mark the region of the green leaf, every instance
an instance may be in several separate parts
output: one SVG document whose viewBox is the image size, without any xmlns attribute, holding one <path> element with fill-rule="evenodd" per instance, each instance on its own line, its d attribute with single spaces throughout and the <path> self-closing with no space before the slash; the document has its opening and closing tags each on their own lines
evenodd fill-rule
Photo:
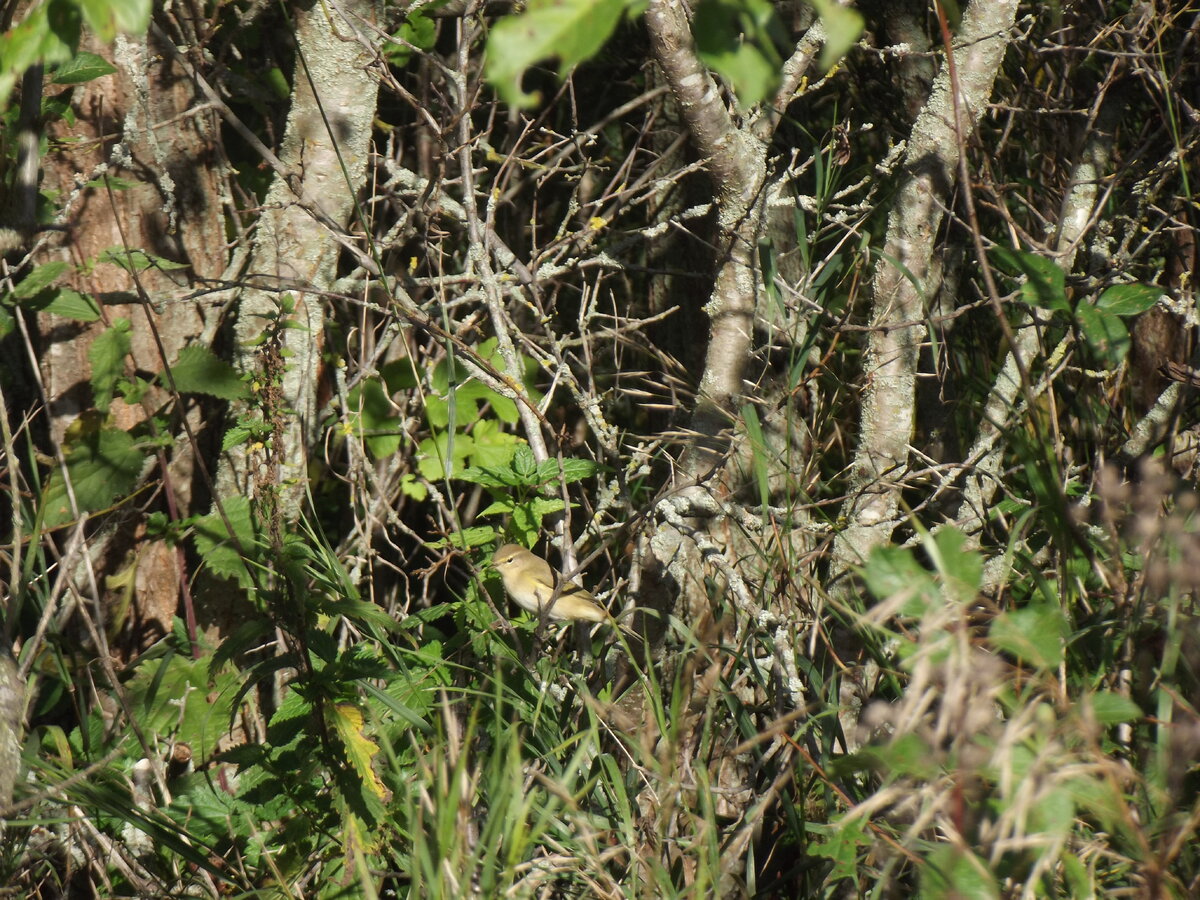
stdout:
<svg viewBox="0 0 1200 900">
<path fill-rule="evenodd" d="M 1075 312 L 1075 317 L 1081 334 L 1090 350 L 1105 368 L 1116 368 L 1125 358 L 1129 351 L 1131 344 L 1128 329 L 1118 316 L 1097 308 L 1089 303 L 1080 303 Z"/>
<path fill-rule="evenodd" d="M 17 284 L 8 296 L 17 300 L 24 300 L 33 298 L 47 288 L 65 272 L 69 267 L 68 263 L 61 261 L 54 261 L 36 267 L 30 271 L 28 275 Z"/>
<path fill-rule="evenodd" d="M 626 6 L 626 0 L 531 0 L 521 14 L 505 17 L 494 26 L 488 39 L 485 76 L 506 102 L 514 107 L 528 107 L 538 102 L 537 95 L 523 92 L 521 78 L 525 71 L 539 61 L 554 57 L 559 60 L 559 76 L 564 76 L 573 67 L 595 55 L 613 32 Z"/>
<path fill-rule="evenodd" d="M 1096 303 L 1097 308 L 1118 316 L 1130 316 L 1139 314 L 1152 308 L 1163 295 L 1164 291 L 1158 287 L 1136 283 L 1111 286 L 1102 293 Z"/>
<path fill-rule="evenodd" d="M 965 605 L 974 602 L 981 587 L 983 579 L 983 559 L 981 553 L 963 549 L 967 538 L 954 527 L 942 528 L 932 540 L 931 554 L 935 559 L 936 568 L 943 578 L 948 593 L 955 601 Z"/>
<path fill-rule="evenodd" d="M 1056 311 L 1071 312 L 1065 293 L 1065 277 L 1061 268 L 1049 259 L 1026 252 L 997 246 L 991 252 L 991 258 L 1001 267 L 1013 275 L 1024 275 L 1026 280 L 1022 287 L 1022 295 L 1027 303 L 1034 306 Z"/>
<path fill-rule="evenodd" d="M 471 483 L 479 484 L 488 487 L 515 487 L 524 483 L 512 470 L 511 466 L 503 467 L 491 468 L 472 467 L 465 469 L 457 475 L 459 479 Z"/>
<path fill-rule="evenodd" d="M 447 547 L 453 547 L 459 549 L 469 549 L 494 542 L 497 538 L 496 529 L 491 526 L 472 526 L 464 529 L 448 537 L 425 543 L 429 548 L 440 549 Z"/>
<path fill-rule="evenodd" d="M 356 705 L 349 703 L 339 703 L 326 706 L 327 716 L 345 749 L 347 759 L 364 785 L 380 798 L 385 796 L 386 790 L 371 766 L 373 757 L 380 752 L 377 744 L 365 734 L 363 711 Z"/>
<path fill-rule="evenodd" d="M 188 264 L 168 260 L 135 248 L 112 247 L 101 252 L 97 258 L 97 262 L 106 262 L 116 265 L 130 273 L 139 273 L 151 268 L 156 268 L 163 271 L 169 271 L 189 268 Z"/>
<path fill-rule="evenodd" d="M 424 14 L 424 8 L 419 7 L 409 12 L 405 22 L 392 36 L 393 40 L 385 42 L 382 48 L 383 53 L 389 64 L 401 68 L 407 65 L 416 50 L 423 51 L 433 48 L 436 37 L 436 26 L 432 18 Z"/>
<path fill-rule="evenodd" d="M 537 483 L 534 481 L 537 471 L 537 467 L 533 453 L 527 445 L 522 445 L 514 455 L 512 463 L 513 472 L 526 483 Z"/>
<path fill-rule="evenodd" d="M 247 395 L 248 389 L 232 365 L 216 356 L 208 347 L 193 345 L 182 348 L 175 363 L 170 370 L 176 388 L 182 393 L 197 393 L 225 400 L 241 399 Z M 163 386 L 169 384 L 164 373 L 158 377 Z"/>
<path fill-rule="evenodd" d="M 778 84 L 781 72 L 782 58 L 775 45 L 785 43 L 784 32 L 773 5 L 766 0 L 700 0 L 695 12 L 693 26 L 698 56 L 707 65 L 728 81 L 743 107 L 754 106 L 771 94 Z"/>
<path fill-rule="evenodd" d="M 813 856 L 830 860 L 834 867 L 825 880 L 825 884 L 833 884 L 844 879 L 856 877 L 859 869 L 859 857 L 861 852 L 871 847 L 875 839 L 873 834 L 868 832 L 868 816 L 857 816 L 853 818 L 845 817 L 833 826 L 806 822 L 806 829 L 817 834 L 827 835 L 826 840 L 809 842 L 808 853 Z"/>
<path fill-rule="evenodd" d="M 1047 605 L 1038 605 L 1001 613 L 991 624 L 988 637 L 994 645 L 1039 668 L 1052 669 L 1060 665 L 1065 656 L 1065 642 L 1068 630 L 1066 621 L 1058 608 Z"/>
<path fill-rule="evenodd" d="M 44 292 L 29 304 L 32 308 L 79 321 L 90 322 L 100 320 L 100 309 L 92 297 L 68 288 L 60 288 Z"/>
<path fill-rule="evenodd" d="M 6 104 L 17 80 L 31 66 L 40 63 L 51 65 L 71 60 L 80 38 L 81 20 L 79 9 L 72 0 L 49 0 L 49 2 L 33 6 L 23 20 L 0 38 L 0 109 Z"/>
<path fill-rule="evenodd" d="M 351 412 L 351 423 L 357 435 L 363 439 L 373 459 L 382 459 L 392 455 L 398 451 L 403 440 L 402 423 L 390 401 L 384 386 L 379 379 L 369 379 L 351 391 L 348 398 Z"/>
<path fill-rule="evenodd" d="M 971 852 L 956 846 L 944 844 L 937 846 L 928 854 L 920 870 L 920 900 L 995 900 L 1000 897 L 1000 893 L 987 865 Z"/>
<path fill-rule="evenodd" d="M 1130 699 L 1117 693 L 1102 691 L 1091 695 L 1088 699 L 1092 713 L 1100 724 L 1108 726 L 1141 719 L 1144 714 L 1140 707 Z"/>
<path fill-rule="evenodd" d="M 769 464 L 770 454 L 756 409 L 753 404 L 747 403 L 742 406 L 741 412 L 747 435 L 750 441 L 752 465 L 759 491 L 759 498 L 762 509 L 761 513 L 764 523 L 768 521 L 770 496 L 769 477 Z"/>
<path fill-rule="evenodd" d="M 471 433 L 475 444 L 471 460 L 477 466 L 488 468 L 495 468 L 506 466 L 511 460 L 517 448 L 524 442 L 515 435 L 505 432 L 499 422 L 484 418 L 476 424 Z"/>
<path fill-rule="evenodd" d="M 114 321 L 112 326 L 97 336 L 88 351 L 88 356 L 92 371 L 91 382 L 95 406 L 102 411 L 106 411 L 111 403 L 118 380 L 124 376 L 124 361 L 130 351 L 131 345 L 130 333 L 131 327 L 128 319 L 120 318 Z"/>
<path fill-rule="evenodd" d="M 135 487 L 145 460 L 145 455 L 135 447 L 134 439 L 126 432 L 110 428 L 103 428 L 85 435 L 66 455 L 66 469 L 80 513 L 94 512 L 107 508 L 116 497 L 129 493 Z M 43 497 L 46 527 L 53 528 L 70 521 L 73 517 L 63 472 L 57 469 L 48 481 Z"/>
<path fill-rule="evenodd" d="M 561 462 L 557 459 L 549 459 L 539 464 L 535 475 L 537 484 L 557 484 L 561 478 L 568 484 L 574 483 L 594 475 L 600 469 L 600 465 L 591 460 L 572 458 L 564 458 Z"/>
<path fill-rule="evenodd" d="M 447 432 L 436 432 L 432 437 L 422 440 L 418 447 L 417 458 L 418 472 L 430 482 L 441 482 L 446 476 L 446 462 L 448 454 L 453 453 L 449 474 L 453 478 L 461 477 L 466 459 L 473 452 L 474 444 L 470 436 L 462 434 L 455 435 L 452 445 Z"/>
<path fill-rule="evenodd" d="M 233 533 L 234 539 L 219 512 L 215 511 L 196 520 L 194 528 L 194 537 L 198 557 L 215 576 L 235 579 L 243 587 L 251 587 L 253 583 L 240 551 L 251 553 L 257 548 L 249 498 L 242 496 L 229 497 L 221 505 Z"/>
<path fill-rule="evenodd" d="M 874 550 L 860 572 L 869 590 L 881 601 L 904 596 L 902 611 L 905 615 L 921 616 L 937 594 L 932 577 L 918 562 L 910 549 L 898 547 L 884 546 Z"/>
<path fill-rule="evenodd" d="M 816 10 L 825 30 L 826 38 L 818 64 L 823 71 L 827 71 L 840 60 L 857 41 L 865 28 L 865 22 L 863 16 L 853 9 L 830 0 L 810 0 L 811 6 Z"/>
<path fill-rule="evenodd" d="M 70 60 L 58 67 L 51 79 L 52 83 L 62 85 L 72 85 L 84 83 L 116 72 L 118 70 L 104 59 L 96 54 L 84 51 L 80 51 Z"/>
<path fill-rule="evenodd" d="M 118 31 L 133 34 L 140 34 L 147 28 L 151 10 L 151 0 L 74 0 L 82 11 L 86 22 L 101 40 L 107 43 L 114 39 Z"/>
</svg>

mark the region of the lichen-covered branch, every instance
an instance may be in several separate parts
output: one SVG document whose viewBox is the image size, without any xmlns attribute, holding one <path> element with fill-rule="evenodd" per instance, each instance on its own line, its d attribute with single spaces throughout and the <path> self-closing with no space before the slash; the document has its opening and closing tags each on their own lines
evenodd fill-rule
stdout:
<svg viewBox="0 0 1200 900">
<path fill-rule="evenodd" d="M 866 381 L 860 416 L 859 441 L 851 471 L 851 493 L 843 509 L 847 525 L 834 542 L 833 575 L 842 574 L 889 538 L 896 523 L 900 491 L 914 428 L 918 351 L 927 331 L 921 321 L 926 314 L 929 270 L 935 240 L 952 187 L 962 147 L 986 108 L 1014 21 L 1017 2 L 975 0 L 966 8 L 954 47 L 959 97 L 954 98 L 949 66 L 940 71 L 930 97 L 914 125 L 905 157 L 905 174 L 890 215 L 885 245 L 875 271 L 871 334 L 864 366 Z"/>
<path fill-rule="evenodd" d="M 297 56 L 292 102 L 279 158 L 288 174 L 277 172 L 265 201 L 245 275 L 251 285 L 239 297 L 235 330 L 237 363 L 243 370 L 256 373 L 264 387 L 262 413 L 274 431 L 274 448 L 260 458 L 246 452 L 246 444 L 234 449 L 218 489 L 256 495 L 265 484 L 282 486 L 281 510 L 285 518 L 295 518 L 303 493 L 307 455 L 317 426 L 316 387 L 322 340 L 323 312 L 318 294 L 305 294 L 304 287 L 325 288 L 333 282 L 340 246 L 324 223 L 344 223 L 349 217 L 365 172 L 378 81 L 370 70 L 372 57 L 357 31 L 357 23 L 372 19 L 372 6 L 362 0 L 353 0 L 336 6 L 321 4 L 298 8 L 295 16 Z M 281 306 L 280 286 L 292 290 L 295 303 L 290 314 Z M 261 340 L 265 333 L 273 333 L 274 339 Z"/>
</svg>

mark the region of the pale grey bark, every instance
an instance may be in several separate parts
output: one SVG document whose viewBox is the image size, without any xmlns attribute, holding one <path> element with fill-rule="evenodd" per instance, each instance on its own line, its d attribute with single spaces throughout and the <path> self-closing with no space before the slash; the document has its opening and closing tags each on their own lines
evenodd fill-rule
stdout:
<svg viewBox="0 0 1200 900">
<path fill-rule="evenodd" d="M 264 203 L 243 278 L 252 285 L 241 292 L 237 308 L 235 363 L 243 370 L 254 373 L 266 388 L 277 378 L 278 393 L 263 393 L 266 414 L 274 429 L 275 447 L 253 452 L 245 443 L 228 454 L 218 486 L 223 497 L 236 492 L 256 496 L 264 485 L 279 485 L 281 510 L 286 519 L 295 519 L 303 498 L 308 452 L 318 429 L 316 392 L 321 349 L 323 312 L 320 296 L 306 289 L 326 290 L 334 280 L 341 240 L 334 230 L 348 221 L 364 176 L 379 83 L 370 69 L 374 56 L 359 27 L 373 18 L 373 6 L 366 0 L 350 0 L 344 3 L 298 7 L 295 16 L 297 51 L 292 100 L 283 143 L 277 155 L 285 172 L 277 171 Z M 281 315 L 281 298 L 286 291 L 296 300 L 290 327 L 276 330 L 277 340 L 261 341 Z"/>
<path fill-rule="evenodd" d="M 875 269 L 872 323 L 878 329 L 871 332 L 864 367 L 866 382 L 860 418 L 859 441 L 851 471 L 851 493 L 842 510 L 847 525 L 834 541 L 832 571 L 835 578 L 866 558 L 871 549 L 888 541 L 897 522 L 901 485 L 907 466 L 914 426 L 918 351 L 926 335 L 925 325 L 903 324 L 922 321 L 927 312 L 930 263 L 934 243 L 956 174 L 960 152 L 986 108 L 1008 42 L 1017 7 L 1015 0 L 974 0 L 966 9 L 955 40 L 954 56 L 959 97 L 953 97 L 950 66 L 941 68 L 931 95 L 915 123 L 905 156 L 906 175 L 895 199 L 883 251 Z"/>
<path fill-rule="evenodd" d="M 699 440 L 682 461 L 684 479 L 699 479 L 719 463 L 724 447 L 713 439 L 732 422 L 730 417 L 742 392 L 742 378 L 751 349 L 755 298 L 761 286 L 757 270 L 757 240 L 762 228 L 764 182 L 766 177 L 766 144 L 749 129 L 736 126 L 714 79 L 698 58 L 681 0 L 652 0 L 645 16 L 653 53 L 682 111 L 692 139 L 713 182 L 717 201 L 718 233 L 716 240 L 718 259 L 717 279 L 705 309 L 710 319 L 710 333 L 692 426 Z"/>
<path fill-rule="evenodd" d="M 18 774 L 23 733 L 25 685 L 21 677 L 6 640 L 0 639 L 0 809 L 12 803 L 13 790 Z M 0 832 L 4 824 L 0 820 Z"/>
<path fill-rule="evenodd" d="M 963 490 L 963 499 L 954 521 L 968 536 L 969 546 L 978 547 L 987 512 L 998 492 L 1005 442 L 1001 439 L 1012 424 L 1021 388 L 1018 359 L 1029 362 L 1039 350 L 1038 331 L 1027 317 L 1016 330 L 1014 348 L 1007 353 L 988 397 L 980 423 L 978 435 L 966 459 L 976 462 L 968 470 Z M 1072 174 L 1071 184 L 1062 205 L 1054 247 L 1057 263 L 1066 273 L 1072 270 L 1078 249 L 1095 220 L 1094 214 L 1100 195 L 1100 185 L 1110 169 L 1114 131 L 1120 116 L 1110 107 L 1089 131 L 1084 151 Z M 1000 574 L 989 567 L 993 581 Z"/>
</svg>

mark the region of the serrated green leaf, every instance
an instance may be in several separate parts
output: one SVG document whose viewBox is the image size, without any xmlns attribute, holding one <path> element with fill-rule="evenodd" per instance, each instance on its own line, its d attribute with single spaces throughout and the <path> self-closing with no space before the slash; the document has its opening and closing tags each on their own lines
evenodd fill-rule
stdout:
<svg viewBox="0 0 1200 900">
<path fill-rule="evenodd" d="M 52 83 L 62 85 L 72 85 L 84 83 L 116 72 L 118 70 L 104 59 L 96 54 L 84 51 L 80 51 L 70 60 L 62 64 L 54 73 L 51 79 Z"/>
<path fill-rule="evenodd" d="M 454 547 L 460 549 L 469 549 L 494 542 L 497 538 L 497 531 L 491 526 L 473 526 L 456 533 L 449 537 L 426 543 L 429 548 L 440 549 L 447 547 Z"/>
<path fill-rule="evenodd" d="M 525 71 L 539 61 L 556 57 L 559 61 L 559 77 L 597 53 L 614 30 L 626 5 L 626 0 L 531 0 L 524 12 L 504 18 L 494 26 L 488 39 L 485 76 L 506 102 L 514 107 L 528 107 L 538 102 L 538 96 L 522 91 L 521 79 Z"/>
<path fill-rule="evenodd" d="M 223 436 L 222 441 L 222 451 L 226 451 L 248 441 L 254 430 L 243 424 L 235 424 L 228 429 Z"/>
<path fill-rule="evenodd" d="M 126 432 L 110 428 L 103 428 L 87 434 L 66 453 L 66 470 L 80 513 L 94 512 L 107 508 L 118 497 L 129 493 L 136 485 L 145 460 L 145 454 L 135 446 L 133 438 Z M 46 527 L 53 528 L 70 521 L 73 517 L 63 472 L 57 469 L 49 480 L 43 495 Z"/>
<path fill-rule="evenodd" d="M 232 578 L 244 587 L 252 587 L 253 581 L 240 552 L 252 553 L 257 545 L 249 498 L 241 496 L 229 497 L 222 503 L 225 519 L 216 511 L 196 520 L 193 533 L 198 557 L 216 577 Z M 233 538 L 225 523 L 226 519 L 233 530 Z"/>
<path fill-rule="evenodd" d="M 115 320 L 111 326 L 96 337 L 88 350 L 88 356 L 92 371 L 91 378 L 94 405 L 101 411 L 107 411 L 113 398 L 116 384 L 124 375 L 125 358 L 130 351 L 131 343 L 130 333 L 131 327 L 128 319 L 121 318 Z"/>
<path fill-rule="evenodd" d="M 477 422 L 471 433 L 475 443 L 474 451 L 471 460 L 474 465 L 484 468 L 500 468 L 506 466 L 511 460 L 517 449 L 523 442 L 520 438 L 503 430 L 500 423 L 489 419 L 484 419 Z"/>
<path fill-rule="evenodd" d="M 525 483 L 508 468 L 501 467 L 493 468 L 469 467 L 460 472 L 457 477 L 461 480 L 471 483 L 479 484 L 488 487 L 514 487 Z"/>
<path fill-rule="evenodd" d="M 341 741 L 346 752 L 347 759 L 366 787 L 379 798 L 384 798 L 386 790 L 371 765 L 373 759 L 379 752 L 379 746 L 365 734 L 363 713 L 361 709 L 351 703 L 337 703 L 327 706 L 329 716 L 334 729 Z"/>
<path fill-rule="evenodd" d="M 248 395 L 248 388 L 232 365 L 216 356 L 208 347 L 193 345 L 182 348 L 175 363 L 171 367 L 171 375 L 177 389 L 182 393 L 197 393 L 225 400 L 238 400 Z M 159 376 L 160 383 L 169 384 L 164 374 Z"/>
<path fill-rule="evenodd" d="M 570 484 L 592 476 L 600 469 L 600 465 L 591 460 L 572 458 L 565 458 L 561 460 L 555 459 L 549 459 L 539 464 L 536 473 L 536 484 L 547 484 L 558 483 L 561 478 L 565 483 Z"/>
<path fill-rule="evenodd" d="M 33 305 L 40 310 L 77 321 L 90 322 L 100 320 L 100 310 L 92 297 L 68 288 L 62 288 L 45 292 L 36 299 Z"/>
<path fill-rule="evenodd" d="M 512 463 L 513 472 L 526 483 L 530 483 L 535 478 L 537 471 L 537 465 L 532 450 L 527 446 L 521 446 L 514 455 Z"/>
<path fill-rule="evenodd" d="M 64 274 L 69 267 L 68 263 L 61 261 L 54 261 L 35 267 L 15 287 L 8 296 L 18 301 L 33 298 L 47 288 L 56 280 Z"/>
<path fill-rule="evenodd" d="M 1163 290 L 1152 285 L 1133 283 L 1112 286 L 1102 293 L 1096 303 L 1097 308 L 1113 315 L 1122 316 L 1130 316 L 1139 314 L 1152 308 L 1164 294 Z"/>
</svg>

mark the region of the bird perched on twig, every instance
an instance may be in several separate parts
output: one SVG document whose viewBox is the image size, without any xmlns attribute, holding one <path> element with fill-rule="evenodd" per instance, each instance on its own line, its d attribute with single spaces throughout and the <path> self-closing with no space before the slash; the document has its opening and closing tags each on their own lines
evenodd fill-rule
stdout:
<svg viewBox="0 0 1200 900">
<path fill-rule="evenodd" d="M 523 608 L 540 615 L 544 614 L 552 619 L 570 621 L 615 622 L 609 612 L 597 602 L 590 592 L 573 582 L 568 581 L 552 569 L 548 562 L 523 547 L 513 544 L 504 544 L 495 551 L 492 561 L 501 576 L 506 591 L 513 601 Z"/>
</svg>

